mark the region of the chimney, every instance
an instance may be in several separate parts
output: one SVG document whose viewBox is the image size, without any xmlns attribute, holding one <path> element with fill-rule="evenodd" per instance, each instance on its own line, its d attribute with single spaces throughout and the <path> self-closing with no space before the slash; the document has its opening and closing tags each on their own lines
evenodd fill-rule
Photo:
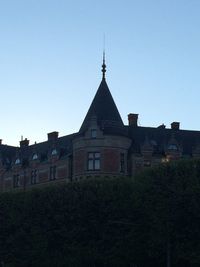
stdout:
<svg viewBox="0 0 200 267">
<path fill-rule="evenodd" d="M 130 113 L 129 115 L 128 113 L 128 118 L 129 126 L 132 126 L 137 127 L 138 125 L 138 114 L 134 114 Z"/>
<path fill-rule="evenodd" d="M 26 137 L 25 139 L 20 141 L 20 147 L 27 147 L 29 144 L 29 139 L 28 141 Z"/>
<path fill-rule="evenodd" d="M 0 139 L 0 145 L 2 145 L 2 139 Z"/>
<path fill-rule="evenodd" d="M 58 137 L 59 133 L 57 131 L 53 131 L 55 132 L 48 133 L 48 141 L 55 141 Z"/>
<path fill-rule="evenodd" d="M 179 130 L 180 126 L 180 122 L 172 122 L 171 125 L 171 129 L 178 130 Z"/>
</svg>

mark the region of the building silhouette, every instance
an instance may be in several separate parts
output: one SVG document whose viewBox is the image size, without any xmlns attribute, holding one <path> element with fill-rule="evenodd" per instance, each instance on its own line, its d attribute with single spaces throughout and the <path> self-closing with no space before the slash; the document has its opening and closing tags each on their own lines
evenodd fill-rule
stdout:
<svg viewBox="0 0 200 267">
<path fill-rule="evenodd" d="M 66 182 L 92 177 L 116 176 L 132 176 L 144 169 L 165 162 L 182 158 L 191 158 L 200 157 L 200 131 L 195 131 L 181 130 L 179 122 L 172 122 L 169 130 L 165 125 L 161 125 L 156 128 L 138 126 L 138 114 L 129 113 L 128 118 L 128 125 L 124 125 L 119 112 L 108 87 L 105 76 L 106 70 L 105 59 L 104 57 L 102 68 L 102 79 L 98 89 L 84 120 L 78 132 L 67 136 L 59 137 L 57 131 L 48 133 L 48 138 L 45 142 L 29 145 L 29 140 L 25 139 L 20 141 L 20 146 L 16 147 L 5 145 L 0 142 L 0 191 L 18 190 L 22 190 L 51 183 Z"/>
</svg>

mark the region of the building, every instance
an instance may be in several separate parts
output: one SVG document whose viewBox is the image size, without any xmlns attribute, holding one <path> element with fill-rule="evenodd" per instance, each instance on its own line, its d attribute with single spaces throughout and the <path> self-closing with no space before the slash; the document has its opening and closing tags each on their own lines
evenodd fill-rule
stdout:
<svg viewBox="0 0 200 267">
<path fill-rule="evenodd" d="M 105 60 L 103 60 L 102 71 L 103 75 L 102 80 L 84 120 L 78 132 L 67 136 L 59 137 L 57 132 L 48 133 L 48 138 L 46 142 L 30 145 L 27 139 L 20 141 L 20 147 L 16 147 L 4 145 L 0 141 L 0 191 L 19 190 L 24 190 L 31 187 L 58 182 L 69 182 L 75 180 L 97 176 L 133 176 L 141 170 L 170 160 L 174 160 L 182 158 L 200 157 L 200 131 L 195 131 L 181 130 L 178 122 L 172 122 L 170 130 L 166 128 L 165 125 L 161 125 L 156 128 L 138 126 L 138 114 L 129 113 L 128 118 L 128 125 L 124 125 L 119 112 L 110 92 L 105 77 L 106 69 Z"/>
</svg>

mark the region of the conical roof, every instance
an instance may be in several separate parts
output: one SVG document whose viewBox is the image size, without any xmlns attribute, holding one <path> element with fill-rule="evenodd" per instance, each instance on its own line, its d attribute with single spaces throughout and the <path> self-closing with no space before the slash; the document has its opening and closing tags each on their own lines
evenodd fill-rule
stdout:
<svg viewBox="0 0 200 267">
<path fill-rule="evenodd" d="M 105 78 L 104 74 L 103 77 L 99 87 L 93 100 L 84 120 L 82 125 L 80 129 L 80 133 L 86 130 L 88 126 L 91 119 L 92 118 L 96 117 L 97 121 L 97 123 L 101 128 L 109 124 L 110 127 L 112 125 L 116 127 L 121 127 L 123 126 L 123 122 L 120 115 L 116 105 L 111 94 L 105 79 Z"/>
</svg>

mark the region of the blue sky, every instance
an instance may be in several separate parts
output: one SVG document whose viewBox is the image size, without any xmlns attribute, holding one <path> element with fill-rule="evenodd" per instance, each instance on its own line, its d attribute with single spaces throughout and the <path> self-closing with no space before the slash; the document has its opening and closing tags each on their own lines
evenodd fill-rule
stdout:
<svg viewBox="0 0 200 267">
<path fill-rule="evenodd" d="M 4 144 L 17 145 L 22 135 L 29 139 L 31 143 L 45 141 L 47 133 L 55 130 L 60 132 L 60 136 L 78 131 L 101 80 L 101 70 L 104 32 L 106 37 L 106 46 L 107 82 L 125 124 L 127 124 L 127 113 L 139 113 L 139 121 L 142 126 L 157 126 L 163 123 L 170 127 L 170 123 L 174 121 L 181 121 L 181 129 L 191 129 L 200 130 L 200 121 L 198 117 L 200 113 L 200 15 L 200 0 L 194 0 L 106 0 L 16 0 L 0 0 L 0 109 L 1 119 L 0 136 Z"/>
</svg>

